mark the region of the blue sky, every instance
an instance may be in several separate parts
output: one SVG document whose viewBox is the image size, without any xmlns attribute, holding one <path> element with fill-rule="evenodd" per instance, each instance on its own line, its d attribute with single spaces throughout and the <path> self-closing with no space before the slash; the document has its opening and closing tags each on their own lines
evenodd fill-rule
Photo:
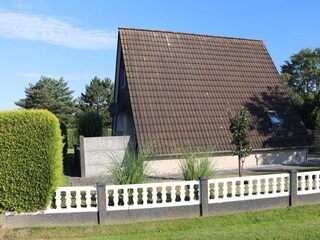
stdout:
<svg viewBox="0 0 320 240">
<path fill-rule="evenodd" d="M 320 0 L 289 1 L 227 0 L 223 1 L 207 0 L 161 0 L 155 1 L 147 0 L 21 0 L 0 0 L 0 110 L 8 110 L 17 108 L 13 102 L 25 97 L 24 89 L 39 80 L 41 75 L 57 78 L 63 77 L 68 83 L 70 89 L 75 91 L 73 97 L 78 97 L 94 76 L 114 78 L 117 31 L 118 27 L 126 27 L 187 32 L 212 35 L 260 39 L 264 41 L 276 66 L 280 71 L 280 66 L 293 54 L 306 47 L 312 48 L 320 47 L 320 20 L 319 16 Z"/>
</svg>

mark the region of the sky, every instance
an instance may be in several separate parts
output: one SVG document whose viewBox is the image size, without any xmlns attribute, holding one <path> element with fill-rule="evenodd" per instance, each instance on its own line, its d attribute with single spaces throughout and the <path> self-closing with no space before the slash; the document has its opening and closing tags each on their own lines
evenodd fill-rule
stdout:
<svg viewBox="0 0 320 240">
<path fill-rule="evenodd" d="M 67 83 L 75 99 L 85 92 L 85 88 L 96 75 L 100 78 L 110 77 L 114 81 L 118 27 L 125 27 L 172 31 L 263 40 L 278 70 L 289 59 L 291 55 L 297 53 L 303 48 L 313 48 L 320 47 L 320 19 L 319 15 L 320 1 L 314 0 L 299 1 L 295 0 L 271 0 L 267 1 L 251 0 L 219 0 L 81 0 L 0 0 L 0 110 L 9 110 L 19 108 L 13 103 L 25 97 L 25 88 L 31 84 L 35 84 L 43 75 L 57 79 L 63 77 Z"/>
</svg>

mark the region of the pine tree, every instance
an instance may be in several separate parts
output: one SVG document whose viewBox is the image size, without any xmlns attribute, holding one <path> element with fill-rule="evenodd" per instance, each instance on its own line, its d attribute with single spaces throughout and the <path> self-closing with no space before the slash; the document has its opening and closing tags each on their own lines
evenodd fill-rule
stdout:
<svg viewBox="0 0 320 240">
<path fill-rule="evenodd" d="M 104 122 L 104 126 L 111 126 L 111 118 L 108 111 L 109 107 L 113 100 L 113 87 L 114 85 L 109 77 L 102 80 L 97 77 L 95 77 L 91 80 L 90 84 L 85 86 L 85 93 L 81 93 L 80 99 L 79 97 L 78 101 L 79 107 L 84 112 L 90 111 L 94 111 L 100 114 L 103 118 Z"/>
<path fill-rule="evenodd" d="M 71 123 L 73 118 L 72 114 L 74 113 L 75 109 L 74 101 L 72 95 L 74 91 L 70 91 L 67 82 L 66 83 L 62 77 L 58 80 L 49 77 L 41 76 L 40 80 L 34 84 L 30 84 L 25 90 L 26 98 L 20 100 L 15 103 L 16 105 L 25 109 L 46 109 L 56 115 L 59 119 L 67 124 Z"/>
</svg>

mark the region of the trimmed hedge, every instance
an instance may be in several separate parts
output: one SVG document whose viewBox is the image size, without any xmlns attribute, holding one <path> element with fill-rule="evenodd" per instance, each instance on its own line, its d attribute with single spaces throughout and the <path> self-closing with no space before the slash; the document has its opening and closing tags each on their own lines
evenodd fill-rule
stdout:
<svg viewBox="0 0 320 240">
<path fill-rule="evenodd" d="M 62 151 L 63 147 L 59 121 L 53 114 L 46 110 L 18 110 L 14 111 L 8 111 L 0 112 L 0 210 L 7 210 L 21 212 L 29 212 L 41 209 L 45 209 L 53 195 L 56 188 L 62 179 L 63 163 Z"/>
<path fill-rule="evenodd" d="M 78 136 L 78 130 L 75 128 L 70 128 L 72 129 L 67 129 L 68 143 L 68 148 L 73 148 L 74 145 L 78 145 L 79 144 L 78 141 L 79 143 Z"/>
<path fill-rule="evenodd" d="M 74 145 L 79 145 L 78 129 L 74 128 L 68 128 L 67 131 L 67 145 L 69 149 L 73 148 Z M 111 136 L 112 134 L 112 129 L 110 128 L 103 128 L 103 131 L 102 136 Z"/>
<path fill-rule="evenodd" d="M 78 126 L 78 134 L 79 136 L 82 135 L 85 137 L 98 137 L 102 136 L 103 130 L 103 119 L 102 117 L 99 113 L 91 111 L 90 112 L 86 112 L 82 113 L 79 117 Z"/>
</svg>

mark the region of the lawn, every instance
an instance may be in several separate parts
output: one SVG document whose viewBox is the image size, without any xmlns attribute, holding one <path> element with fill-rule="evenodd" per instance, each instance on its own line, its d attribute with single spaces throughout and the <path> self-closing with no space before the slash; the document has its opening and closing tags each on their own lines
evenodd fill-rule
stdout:
<svg viewBox="0 0 320 240">
<path fill-rule="evenodd" d="M 66 155 L 64 156 L 63 163 L 64 172 L 63 173 L 63 177 L 60 186 L 70 186 L 70 176 L 72 175 L 72 171 L 71 167 L 75 164 L 73 164 L 74 160 L 74 149 L 68 149 L 68 151 Z"/>
<path fill-rule="evenodd" d="M 117 225 L 110 225 L 78 227 L 62 227 L 40 228 L 24 228 L 20 229 L 6 230 L 4 237 L 6 239 L 145 239 L 143 240 L 152 239 L 219 239 L 320 239 L 319 227 L 320 223 L 320 205 L 305 205 L 307 206 L 291 207 L 284 209 L 277 209 L 265 211 L 250 212 L 228 215 L 198 218 L 158 221 Z"/>
</svg>

